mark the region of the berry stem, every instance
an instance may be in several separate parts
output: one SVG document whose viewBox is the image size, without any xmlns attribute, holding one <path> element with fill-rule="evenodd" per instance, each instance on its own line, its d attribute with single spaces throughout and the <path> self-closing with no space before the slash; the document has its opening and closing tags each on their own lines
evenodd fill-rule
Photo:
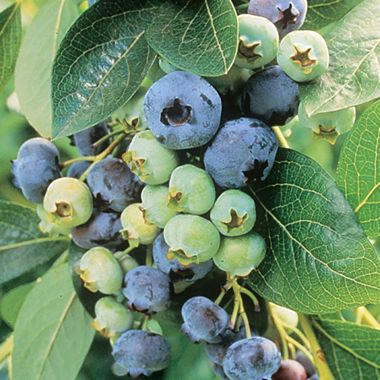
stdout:
<svg viewBox="0 0 380 380">
<path fill-rule="evenodd" d="M 251 300 L 254 305 L 254 308 L 256 312 L 260 312 L 261 308 L 260 307 L 259 302 L 256 296 L 250 291 L 242 286 L 240 286 L 240 292 L 244 294 Z"/>
<path fill-rule="evenodd" d="M 380 330 L 380 324 L 376 319 L 369 311 L 366 307 L 362 306 L 363 307 L 359 307 L 355 310 L 356 316 L 356 323 L 359 324 L 364 324 L 374 328 Z"/>
<path fill-rule="evenodd" d="M 308 318 L 302 314 L 298 314 L 299 316 L 299 320 L 301 324 L 303 330 L 310 343 L 311 350 L 314 360 L 316 368 L 321 379 L 326 380 L 334 380 L 334 376 L 333 376 L 329 367 L 326 361 L 324 354 L 316 337 L 310 322 Z"/>
<path fill-rule="evenodd" d="M 119 136 L 105 149 L 99 154 L 95 156 L 94 162 L 87 168 L 85 172 L 81 175 L 80 180 L 83 181 L 85 180 L 89 172 L 92 168 L 95 163 L 102 160 L 103 159 L 108 155 L 128 136 L 125 132 Z"/>
<path fill-rule="evenodd" d="M 145 315 L 142 321 L 141 326 L 141 330 L 145 331 L 147 330 L 147 326 L 150 319 L 150 316 L 149 315 Z"/>
<path fill-rule="evenodd" d="M 60 164 L 60 166 L 62 169 L 76 162 L 87 161 L 95 161 L 96 157 L 97 156 L 81 156 L 79 157 L 78 157 L 67 160 Z"/>
<path fill-rule="evenodd" d="M 152 250 L 152 245 L 148 245 L 146 249 L 146 266 L 151 266 L 153 265 Z"/>
<path fill-rule="evenodd" d="M 4 343 L 0 345 L 0 363 L 2 363 L 5 359 L 11 355 L 13 348 L 13 335 L 10 335 L 5 341 Z"/>
<path fill-rule="evenodd" d="M 293 338 L 291 336 L 287 335 L 286 339 L 288 342 L 289 343 L 297 348 L 304 353 L 305 356 L 313 363 L 314 363 L 314 359 L 312 355 L 310 353 L 303 345 Z"/>
<path fill-rule="evenodd" d="M 275 313 L 273 309 L 274 304 L 268 303 L 268 310 L 272 320 L 279 334 L 281 342 L 282 354 L 282 358 L 286 361 L 289 357 L 289 353 L 287 341 L 287 336 L 288 336 L 284 327 L 279 319 Z"/>
<path fill-rule="evenodd" d="M 293 333 L 297 335 L 297 336 L 302 342 L 307 349 L 310 349 L 310 344 L 305 335 L 297 328 L 283 322 L 281 322 L 284 328 L 287 329 L 291 330 Z"/>
<path fill-rule="evenodd" d="M 124 133 L 128 133 L 126 131 L 122 129 L 121 131 L 120 129 L 111 132 L 104 136 L 99 139 L 91 145 L 94 148 L 98 147 L 100 145 L 106 141 L 110 138 L 117 135 Z"/>
<path fill-rule="evenodd" d="M 289 144 L 288 144 L 287 140 L 283 134 L 280 128 L 276 126 L 272 128 L 278 140 L 280 146 L 284 148 L 290 148 Z"/>
</svg>

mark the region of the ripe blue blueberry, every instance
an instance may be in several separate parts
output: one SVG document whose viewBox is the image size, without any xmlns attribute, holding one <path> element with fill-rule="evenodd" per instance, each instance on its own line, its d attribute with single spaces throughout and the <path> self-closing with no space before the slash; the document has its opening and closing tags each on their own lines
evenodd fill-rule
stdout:
<svg viewBox="0 0 380 380">
<path fill-rule="evenodd" d="M 167 256 L 168 259 L 177 259 L 182 265 L 189 265 L 194 263 L 198 264 L 202 262 L 210 260 L 217 252 L 220 244 L 220 236 L 218 231 L 214 225 L 205 218 L 195 215 L 177 215 L 166 224 L 164 231 L 164 238 L 166 243 L 170 247 Z"/>
<path fill-rule="evenodd" d="M 123 277 L 122 270 L 118 261 L 108 249 L 101 247 L 90 248 L 81 258 L 77 270 L 86 288 L 93 292 L 99 291 L 104 294 L 113 294 L 117 292 L 121 289 Z"/>
<path fill-rule="evenodd" d="M 271 66 L 251 76 L 244 88 L 242 96 L 242 108 L 245 114 L 259 119 L 271 126 L 276 125 L 284 125 L 288 119 L 297 113 L 299 102 L 299 85 L 285 74 L 283 70 L 278 66 Z"/>
<path fill-rule="evenodd" d="M 96 317 L 92 323 L 93 327 L 104 336 L 108 338 L 113 338 L 118 334 L 124 332 L 132 327 L 133 320 L 133 316 L 131 312 L 124 306 L 118 302 L 112 297 L 103 297 L 98 300 L 95 305 L 95 313 Z"/>
<path fill-rule="evenodd" d="M 256 222 L 256 208 L 254 200 L 247 194 L 238 190 L 231 189 L 223 192 L 217 199 L 210 213 L 210 218 L 213 223 L 218 229 L 221 234 L 225 236 L 239 236 L 245 234 L 251 230 Z"/>
<path fill-rule="evenodd" d="M 181 312 L 184 322 L 182 326 L 182 331 L 194 342 L 198 342 L 202 341 L 210 343 L 217 343 L 222 341 L 221 335 L 227 328 L 229 320 L 229 316 L 225 310 L 207 298 L 200 296 L 189 298 L 182 307 Z"/>
<path fill-rule="evenodd" d="M 271 62 L 276 57 L 279 44 L 279 37 L 277 29 L 272 22 L 263 17 L 246 14 L 242 14 L 238 16 L 239 28 L 239 44 L 237 56 L 235 62 L 236 65 L 242 68 L 251 69 L 257 69 Z"/>
<path fill-rule="evenodd" d="M 37 207 L 37 212 L 41 219 L 40 228 L 43 232 L 51 232 L 66 233 L 71 229 L 87 222 L 91 217 L 93 210 L 93 202 L 91 192 L 85 184 L 77 179 L 66 177 L 55 179 L 48 187 L 42 203 L 44 204 Z"/>
<path fill-rule="evenodd" d="M 128 300 L 128 306 L 133 310 L 149 314 L 166 310 L 170 305 L 170 294 L 171 290 L 170 285 L 170 280 L 168 276 L 158 269 L 147 266 L 138 266 L 125 274 L 123 293 Z"/>
<path fill-rule="evenodd" d="M 166 148 L 165 146 L 159 143 L 150 130 L 145 130 L 136 134 L 133 138 L 126 153 L 123 155 L 123 159 L 128 165 L 132 172 L 136 174 L 144 183 L 151 185 L 156 185 L 163 184 L 168 181 L 171 173 L 178 165 L 179 161 L 176 152 Z"/>
<path fill-rule="evenodd" d="M 119 214 L 112 212 L 105 212 L 95 211 L 89 221 L 85 224 L 74 228 L 71 232 L 73 240 L 76 245 L 85 249 L 89 249 L 100 245 L 110 249 L 113 249 L 123 245 L 123 239 L 121 238 L 120 231 L 122 227 Z"/>
<path fill-rule="evenodd" d="M 58 150 L 53 143 L 43 138 L 33 138 L 26 141 L 20 148 L 18 152 L 17 159 L 12 162 L 12 170 L 14 178 L 14 183 L 22 192 L 26 199 L 32 202 L 41 203 L 48 186 L 54 180 L 61 176 L 59 165 L 59 154 Z"/>
<path fill-rule="evenodd" d="M 250 0 L 248 9 L 248 13 L 251 14 L 264 17 L 270 20 L 276 26 L 281 37 L 294 30 L 300 29 L 304 22 L 308 7 L 307 0 Z"/>
<path fill-rule="evenodd" d="M 209 273 L 212 268 L 213 264 L 212 260 L 205 261 L 199 264 L 192 264 L 185 266 L 180 263 L 177 259 L 168 259 L 167 255 L 169 251 L 169 247 L 165 241 L 162 233 L 158 235 L 153 244 L 153 256 L 154 262 L 159 270 L 167 274 L 170 278 L 172 282 L 184 281 L 189 282 L 193 282 L 203 278 Z"/>
<path fill-rule="evenodd" d="M 220 96 L 214 88 L 204 79 L 196 75 L 181 71 L 176 71 L 168 74 L 153 84 L 145 96 L 145 114 L 148 122 L 148 126 L 160 142 L 171 149 L 185 149 L 197 147 L 204 145 L 211 140 L 219 127 L 222 109 Z"/>
<path fill-rule="evenodd" d="M 164 185 L 160 185 L 156 186 L 146 185 L 141 194 L 142 203 L 141 206 L 144 214 L 144 218 L 150 223 L 155 225 L 160 228 L 164 228 L 167 222 L 173 217 L 177 214 L 176 210 L 168 206 L 169 202 L 169 191 L 168 187 Z"/>
<path fill-rule="evenodd" d="M 229 347 L 223 361 L 223 368 L 225 373 L 230 380 L 265 379 L 271 379 L 271 376 L 279 369 L 281 361 L 281 355 L 273 342 L 265 338 L 255 336 L 255 337 L 244 339 L 234 343 Z"/>
<path fill-rule="evenodd" d="M 92 127 L 79 132 L 73 135 L 72 138 L 73 143 L 77 148 L 81 155 L 85 156 L 96 155 L 108 146 L 109 141 L 106 141 L 102 144 L 96 147 L 92 145 L 101 138 L 105 136 L 109 133 L 109 129 L 105 123 L 101 123 Z"/>
<path fill-rule="evenodd" d="M 139 180 L 136 175 L 132 173 L 126 164 L 120 159 L 108 155 L 105 159 L 98 162 L 92 167 L 87 176 L 87 183 L 95 198 L 97 200 L 105 206 L 115 211 L 120 212 L 128 205 L 134 202 L 139 198 L 143 185 Z"/>
<path fill-rule="evenodd" d="M 146 331 L 138 330 L 129 330 L 122 334 L 118 339 L 113 347 L 112 354 L 115 360 L 116 364 L 126 369 L 131 377 L 136 377 L 141 375 L 150 376 L 153 372 L 163 370 L 169 365 L 171 353 L 170 352 L 170 346 L 164 337 Z"/>
<path fill-rule="evenodd" d="M 79 179 L 86 170 L 87 170 L 91 163 L 90 161 L 78 161 L 80 162 L 75 162 L 71 165 L 70 166 L 67 172 L 67 177 L 70 177 Z"/>
<path fill-rule="evenodd" d="M 328 70 L 329 62 L 329 53 L 327 45 L 324 39 L 318 32 L 303 30 L 290 33 L 281 40 L 277 58 L 278 63 L 287 75 L 294 80 L 300 82 L 310 81 L 319 77 Z"/>
<path fill-rule="evenodd" d="M 306 380 L 307 378 L 307 374 L 305 369 L 298 361 L 289 359 L 287 360 L 282 360 L 281 363 L 279 370 L 272 376 L 272 380 Z"/>
<path fill-rule="evenodd" d="M 210 146 L 206 151 L 204 158 L 205 168 L 217 184 L 223 188 L 240 188 L 252 182 L 265 180 L 271 171 L 278 148 L 278 143 L 273 131 L 265 124 L 258 120 L 250 118 L 240 118 L 240 119 L 229 121 L 223 126 Z"/>
<path fill-rule="evenodd" d="M 172 172 L 169 183 L 169 190 L 168 195 L 169 203 L 169 207 L 178 212 L 181 212 L 200 215 L 204 214 L 210 210 L 215 201 L 215 186 L 209 174 L 204 170 L 193 165 L 187 164 L 178 167 Z"/>
</svg>

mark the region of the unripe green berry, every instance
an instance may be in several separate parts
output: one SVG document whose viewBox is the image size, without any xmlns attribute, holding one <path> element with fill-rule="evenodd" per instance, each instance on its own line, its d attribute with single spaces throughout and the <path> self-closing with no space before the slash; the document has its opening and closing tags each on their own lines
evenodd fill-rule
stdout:
<svg viewBox="0 0 380 380">
<path fill-rule="evenodd" d="M 161 228 L 164 228 L 167 222 L 178 213 L 172 208 L 168 207 L 169 201 L 169 190 L 167 186 L 163 185 L 156 186 L 146 185 L 141 194 L 142 202 L 141 206 L 143 210 L 145 218 L 147 221 Z"/>
<path fill-rule="evenodd" d="M 237 236 L 244 235 L 252 229 L 256 220 L 256 209 L 254 200 L 247 194 L 241 191 L 232 189 L 223 192 L 217 199 L 210 213 L 211 220 L 223 236 Z"/>
<path fill-rule="evenodd" d="M 123 277 L 122 269 L 117 259 L 113 255 L 111 251 L 102 247 L 94 247 L 86 252 L 81 258 L 79 262 L 79 266 L 77 270 L 86 288 L 93 292 L 99 291 L 104 294 L 113 294 L 117 292 L 121 289 Z"/>
<path fill-rule="evenodd" d="M 279 35 L 277 29 L 274 24 L 267 19 L 263 17 L 247 14 L 242 14 L 238 16 L 239 26 L 239 42 L 238 53 L 236 57 L 235 64 L 241 68 L 256 69 L 266 65 L 272 61 L 276 56 L 279 44 Z"/>
<path fill-rule="evenodd" d="M 334 134 L 332 133 L 342 134 L 350 130 L 353 126 L 355 121 L 356 115 L 356 111 L 355 107 L 346 108 L 336 111 L 316 114 L 309 117 L 302 101 L 299 106 L 298 113 L 299 121 L 302 126 L 312 129 L 317 134 Z"/>
<path fill-rule="evenodd" d="M 298 316 L 298 314 L 294 311 L 285 307 L 279 306 L 280 305 L 271 304 L 272 311 L 281 322 L 289 326 L 289 327 L 284 326 L 288 332 L 292 331 L 292 327 L 295 328 L 297 327 L 299 321 Z"/>
<path fill-rule="evenodd" d="M 123 332 L 131 328 L 133 323 L 133 316 L 131 312 L 124 306 L 118 302 L 112 297 L 103 297 L 96 302 L 95 307 L 95 313 L 96 317 L 91 325 L 104 336 L 108 338 L 113 338 L 118 334 Z"/>
<path fill-rule="evenodd" d="M 329 63 L 329 53 L 328 48 L 324 39 L 321 35 L 313 31 L 302 30 L 300 31 L 294 31 L 286 35 L 281 41 L 277 57 L 278 63 L 284 72 L 292 79 L 299 82 L 309 81 L 315 79 L 323 74 L 328 69 Z"/>
<path fill-rule="evenodd" d="M 220 236 L 217 230 L 213 224 L 205 218 L 195 215 L 177 215 L 166 224 L 164 231 L 164 237 L 166 244 L 170 247 L 167 255 L 168 259 L 177 259 L 182 265 L 189 265 L 193 263 L 198 263 L 206 261 L 212 258 L 218 250 L 220 243 Z"/>
<path fill-rule="evenodd" d="M 144 211 L 142 207 L 141 203 L 135 203 L 126 207 L 123 211 L 120 218 L 123 229 L 121 231 L 122 237 L 127 240 L 128 240 L 131 245 L 136 245 L 141 244 L 146 245 L 151 244 L 160 231 L 158 227 L 150 222 L 145 218 Z"/>
<path fill-rule="evenodd" d="M 258 233 L 251 233 L 237 237 L 223 237 L 221 241 L 220 247 L 217 253 L 213 258 L 215 265 L 220 269 L 231 274 L 233 276 L 241 276 L 243 277 L 249 275 L 251 271 L 257 268 L 265 257 L 266 247 L 265 241 Z"/>
<path fill-rule="evenodd" d="M 168 149 L 158 142 L 150 130 L 145 130 L 136 134 L 133 138 L 126 153 L 123 156 L 124 161 L 128 164 L 132 172 L 136 174 L 140 179 L 143 182 L 150 185 L 157 185 L 162 184 L 168 181 L 171 173 L 179 163 L 176 152 Z"/>
<path fill-rule="evenodd" d="M 193 165 L 187 164 L 176 168 L 171 175 L 169 183 L 169 206 L 176 211 L 179 212 L 201 215 L 209 211 L 215 202 L 215 186 L 210 176 L 206 171 Z"/>
<path fill-rule="evenodd" d="M 90 219 L 93 209 L 93 204 L 91 192 L 83 182 L 74 178 L 65 177 L 54 180 L 48 187 L 43 201 L 43 209 L 39 206 L 38 213 L 41 219 L 40 228 L 45 232 L 53 231 L 66 233 L 70 229 L 85 223 Z"/>
</svg>

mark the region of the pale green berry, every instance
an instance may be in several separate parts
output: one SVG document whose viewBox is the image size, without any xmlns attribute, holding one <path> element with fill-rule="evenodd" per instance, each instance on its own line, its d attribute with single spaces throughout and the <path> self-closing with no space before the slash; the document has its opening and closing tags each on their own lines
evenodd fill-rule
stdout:
<svg viewBox="0 0 380 380">
<path fill-rule="evenodd" d="M 166 224 L 164 231 L 164 239 L 169 248 L 167 256 L 168 260 L 177 259 L 182 265 L 189 265 L 193 263 L 197 264 L 211 259 L 217 252 L 220 244 L 220 236 L 217 230 L 213 224 L 205 218 L 195 215 L 177 215 Z"/>
<path fill-rule="evenodd" d="M 144 216 L 147 221 L 161 228 L 164 228 L 167 222 L 178 213 L 172 208 L 168 207 L 169 203 L 169 190 L 167 186 L 163 185 L 156 186 L 146 185 L 141 193 L 142 203 L 141 207 L 144 213 Z"/>
<path fill-rule="evenodd" d="M 93 320 L 92 325 L 94 328 L 104 336 L 108 338 L 113 338 L 117 335 L 131 328 L 133 323 L 133 316 L 131 312 L 124 306 L 118 302 L 112 297 L 103 297 L 96 302 L 95 307 L 95 312 L 96 318 Z"/>
<path fill-rule="evenodd" d="M 310 116 L 309 117 L 306 111 L 302 101 L 299 106 L 298 113 L 299 121 L 302 126 L 312 129 L 317 134 L 334 134 L 332 133 L 342 134 L 350 130 L 353 126 L 355 121 L 356 115 L 356 111 L 355 107 L 351 107 L 331 112 L 321 113 Z"/>
<path fill-rule="evenodd" d="M 176 152 L 168 149 L 157 141 L 153 134 L 150 130 L 145 130 L 136 134 L 133 138 L 126 153 L 123 156 L 124 161 L 127 163 L 132 172 L 136 174 L 140 179 L 143 182 L 150 185 L 156 185 L 163 184 L 168 181 L 173 170 L 178 166 L 179 162 Z"/>
<path fill-rule="evenodd" d="M 233 190 L 226 190 L 219 196 L 210 212 L 210 216 L 211 220 L 218 229 L 221 234 L 225 236 L 237 236 L 244 235 L 252 229 L 256 220 L 256 209 L 254 199 L 242 191 L 231 189 Z"/>
<path fill-rule="evenodd" d="M 223 237 L 221 241 L 220 247 L 217 253 L 213 258 L 215 265 L 220 269 L 231 274 L 233 276 L 241 276 L 243 277 L 249 275 L 251 271 L 257 268 L 265 257 L 266 247 L 265 241 L 258 233 L 251 233 L 237 237 Z"/>
<path fill-rule="evenodd" d="M 126 207 L 123 211 L 120 218 L 123 229 L 121 231 L 122 236 L 124 239 L 129 241 L 130 245 L 137 245 L 141 244 L 146 245 L 151 244 L 160 231 L 158 227 L 147 220 L 144 215 L 144 211 L 142 207 L 141 203 L 135 203 Z"/>
<path fill-rule="evenodd" d="M 299 31 L 294 31 L 286 35 L 281 41 L 277 57 L 278 63 L 284 72 L 291 78 L 296 81 L 301 82 L 313 80 L 325 73 L 329 65 L 329 53 L 327 45 L 323 37 L 319 33 L 312 31 L 303 30 Z"/>
<path fill-rule="evenodd" d="M 94 247 L 86 252 L 81 258 L 77 270 L 86 288 L 93 292 L 99 291 L 104 294 L 113 294 L 117 292 L 121 289 L 123 277 L 123 271 L 117 259 L 113 255 L 111 251 L 102 247 Z"/>
<path fill-rule="evenodd" d="M 279 44 L 279 35 L 276 26 L 266 18 L 248 14 L 242 14 L 238 16 L 239 28 L 239 42 L 238 51 L 235 62 L 236 65 L 242 68 L 251 69 L 257 69 L 266 65 L 276 58 Z"/>
<path fill-rule="evenodd" d="M 285 328 L 288 332 L 292 331 L 294 327 L 295 329 L 297 326 L 299 321 L 297 312 L 294 311 L 285 307 L 279 306 L 280 305 L 271 304 L 271 307 L 272 311 L 280 321 L 286 325 Z"/>
<path fill-rule="evenodd" d="M 187 164 L 176 168 L 171 175 L 169 183 L 169 206 L 177 212 L 181 212 L 199 215 L 206 213 L 211 209 L 215 201 L 215 186 L 210 176 L 206 171 L 193 165 Z"/>
<path fill-rule="evenodd" d="M 43 210 L 40 206 L 38 212 L 41 219 L 40 228 L 46 232 L 61 232 L 66 233 L 70 229 L 85 223 L 90 219 L 93 209 L 93 202 L 91 193 L 86 184 L 75 178 L 64 177 L 55 180 L 49 185 L 43 200 Z"/>
</svg>

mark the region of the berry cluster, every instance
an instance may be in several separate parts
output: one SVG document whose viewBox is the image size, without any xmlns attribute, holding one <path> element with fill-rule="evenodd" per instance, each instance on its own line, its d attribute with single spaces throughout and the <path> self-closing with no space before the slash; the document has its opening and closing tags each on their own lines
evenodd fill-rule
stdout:
<svg viewBox="0 0 380 380">
<path fill-rule="evenodd" d="M 222 78 L 203 78 L 191 73 L 178 70 L 167 62 L 160 60 L 161 73 L 144 94 L 143 102 L 135 102 L 144 108 L 144 124 L 138 121 L 100 124 L 72 136 L 72 141 L 82 156 L 60 164 L 59 152 L 52 142 L 42 138 L 33 138 L 22 145 L 13 164 L 14 182 L 28 200 L 36 203 L 42 231 L 54 234 L 70 234 L 75 244 L 86 251 L 76 265 L 76 270 L 87 290 L 105 295 L 96 302 L 93 327 L 112 342 L 116 373 L 147 376 L 168 366 L 170 359 L 170 347 L 165 337 L 149 328 L 152 315 L 169 309 L 174 294 L 181 292 L 213 271 L 225 271 L 227 280 L 219 296 L 213 301 L 201 295 L 191 297 L 182 305 L 183 331 L 192 342 L 202 342 L 216 372 L 223 378 L 233 380 L 290 379 L 306 379 L 306 367 L 293 360 L 282 360 L 276 344 L 267 338 L 258 336 L 247 315 L 242 294 L 258 306 L 257 297 L 240 283 L 265 259 L 266 245 L 264 238 L 254 231 L 257 216 L 255 200 L 245 191 L 247 185 L 253 186 L 269 177 L 279 145 L 273 127 L 282 126 L 298 113 L 300 123 L 320 133 L 342 133 L 352 127 L 356 111 L 352 109 L 309 117 L 299 98 L 299 82 L 314 80 L 328 69 L 329 57 L 326 43 L 320 35 L 311 31 L 298 31 L 306 16 L 307 4 L 305 0 L 251 0 L 247 14 L 239 15 L 239 43 L 235 66 Z M 275 323 L 296 333 L 298 320 L 282 320 L 292 312 L 270 305 Z M 233 307 L 228 311 L 228 302 L 222 306 L 225 294 L 232 290 Z M 145 251 L 145 263 L 141 257 Z"/>
</svg>

